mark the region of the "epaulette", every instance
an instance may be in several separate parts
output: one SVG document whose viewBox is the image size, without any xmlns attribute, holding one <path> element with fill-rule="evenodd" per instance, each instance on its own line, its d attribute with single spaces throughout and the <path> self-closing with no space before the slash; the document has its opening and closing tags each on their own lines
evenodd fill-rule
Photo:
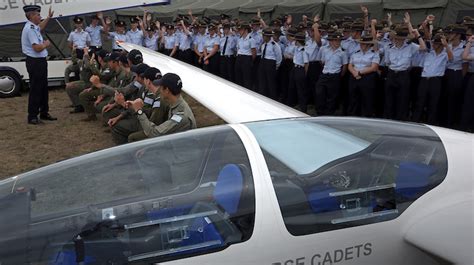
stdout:
<svg viewBox="0 0 474 265">
<path fill-rule="evenodd" d="M 362 51 L 361 50 L 358 50 L 354 53 L 358 53 Z"/>
<path fill-rule="evenodd" d="M 342 51 L 345 51 L 345 49 L 341 47 L 340 47 Z"/>
<path fill-rule="evenodd" d="M 34 25 L 30 25 L 30 29 L 35 29 Z"/>
<path fill-rule="evenodd" d="M 275 45 L 276 44 L 275 41 L 272 41 L 272 45 Z"/>
</svg>

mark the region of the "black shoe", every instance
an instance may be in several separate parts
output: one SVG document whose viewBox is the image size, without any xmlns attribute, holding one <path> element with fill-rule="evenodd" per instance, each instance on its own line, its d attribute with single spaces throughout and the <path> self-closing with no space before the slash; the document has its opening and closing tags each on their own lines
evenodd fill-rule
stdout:
<svg viewBox="0 0 474 265">
<path fill-rule="evenodd" d="M 47 115 L 40 115 L 40 119 L 42 120 L 55 121 L 58 119 L 54 117 L 53 117 L 49 114 L 45 114 Z"/>
<path fill-rule="evenodd" d="M 69 112 L 70 114 L 81 113 L 85 112 L 84 108 L 81 106 L 75 106 L 73 110 Z"/>
<path fill-rule="evenodd" d="M 34 119 L 29 119 L 28 122 L 28 124 L 35 125 L 43 124 L 42 123 L 42 121 L 37 118 L 32 118 Z"/>
</svg>

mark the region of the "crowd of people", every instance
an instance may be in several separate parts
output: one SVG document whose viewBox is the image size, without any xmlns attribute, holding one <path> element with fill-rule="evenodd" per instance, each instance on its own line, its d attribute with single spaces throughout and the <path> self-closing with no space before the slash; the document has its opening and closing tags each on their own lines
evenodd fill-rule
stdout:
<svg viewBox="0 0 474 265">
<path fill-rule="evenodd" d="M 361 18 L 346 17 L 326 23 L 317 16 L 310 18 L 303 16 L 301 23 L 293 23 L 292 15 L 284 15 L 267 23 L 258 12 L 250 22 L 234 19 L 223 13 L 218 21 L 205 17 L 197 18 L 191 13 L 177 16 L 173 23 L 161 23 L 145 11 L 142 17 L 130 18 L 130 30 L 126 30 L 125 21 L 117 20 L 113 22 L 99 13 L 91 18 L 91 24 L 83 30 L 83 18 L 74 17 L 75 29 L 68 38 L 76 63 L 66 70 L 67 91 L 74 106 L 72 113 L 86 112 L 89 116 L 84 120 L 96 120 L 96 113 L 102 113 L 113 131 L 127 131 L 119 135 L 117 142 L 125 142 L 128 131 L 136 130 L 140 124 L 135 120 L 125 129 L 117 129 L 126 117 L 133 117 L 130 113 L 117 115 L 110 110 L 131 98 L 141 98 L 153 106 L 154 99 L 145 97 L 146 91 L 150 91 L 154 80 L 160 77 L 150 69 L 144 70 L 133 56 L 142 57 L 135 53 L 126 54 L 117 43 L 124 41 L 143 46 L 188 63 L 304 112 L 308 112 L 308 105 L 314 105 L 316 115 L 344 115 L 368 117 L 380 117 L 397 120 L 421 122 L 470 131 L 474 130 L 474 46 L 474 19 L 466 16 L 461 23 L 441 28 L 434 27 L 436 18 L 431 14 L 414 26 L 407 12 L 400 23 L 394 23 L 390 14 L 382 20 L 369 19 L 369 9 L 361 6 Z M 105 35 L 113 41 L 111 55 L 102 49 L 102 40 Z M 80 70 L 81 81 L 69 82 L 69 72 Z M 117 99 L 117 94 L 125 99 Z M 143 86 L 143 91 L 137 94 Z"/>
</svg>

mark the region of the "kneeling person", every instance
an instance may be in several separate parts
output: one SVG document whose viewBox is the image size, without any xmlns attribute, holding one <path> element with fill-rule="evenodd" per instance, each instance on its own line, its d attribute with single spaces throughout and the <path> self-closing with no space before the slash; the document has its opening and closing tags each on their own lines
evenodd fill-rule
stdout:
<svg viewBox="0 0 474 265">
<path fill-rule="evenodd" d="M 143 100 L 139 99 L 131 102 L 128 102 L 133 109 L 137 112 L 138 119 L 145 135 L 149 138 L 180 132 L 196 128 L 196 123 L 194 115 L 191 109 L 185 100 L 181 97 L 182 86 L 182 82 L 179 76 L 173 73 L 165 74 L 162 79 L 156 80 L 153 83 L 154 87 L 159 86 L 161 91 L 161 99 L 170 106 L 168 111 L 167 120 L 163 123 L 158 125 L 149 120 L 142 110 L 144 104 Z"/>
</svg>

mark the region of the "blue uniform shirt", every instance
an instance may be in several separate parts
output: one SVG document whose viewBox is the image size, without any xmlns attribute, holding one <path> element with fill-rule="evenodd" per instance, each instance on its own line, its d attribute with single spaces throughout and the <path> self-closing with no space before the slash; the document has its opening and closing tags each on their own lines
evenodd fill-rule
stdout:
<svg viewBox="0 0 474 265">
<path fill-rule="evenodd" d="M 312 39 L 309 39 L 306 43 L 305 47 L 305 51 L 308 55 L 309 60 L 310 62 L 314 62 L 318 60 L 319 47 L 316 42 Z"/>
<path fill-rule="evenodd" d="M 240 55 L 246 55 L 251 56 L 252 54 L 252 49 L 257 49 L 258 46 L 257 45 L 254 39 L 253 39 L 250 35 L 250 34 L 245 37 L 246 38 L 240 37 L 237 44 L 237 54 Z"/>
<path fill-rule="evenodd" d="M 219 45 L 220 41 L 219 36 L 216 34 L 212 35 L 214 36 L 209 35 L 205 38 L 204 43 L 205 48 L 208 54 L 212 51 L 215 45 Z"/>
<path fill-rule="evenodd" d="M 263 43 L 263 39 L 262 32 L 261 30 L 256 32 L 254 31 L 251 32 L 250 35 L 252 38 L 256 45 L 256 47 L 260 47 Z M 260 51 L 257 48 L 257 55 L 261 55 Z"/>
<path fill-rule="evenodd" d="M 462 66 L 464 62 L 463 58 L 462 60 L 462 55 L 464 51 L 464 42 L 461 42 L 457 47 L 453 47 L 452 44 L 449 44 L 450 49 L 451 48 L 453 55 L 453 59 L 452 61 L 448 61 L 447 65 L 447 69 L 456 70 L 462 70 Z"/>
<path fill-rule="evenodd" d="M 351 56 L 350 58 L 350 62 L 354 67 L 356 71 L 360 71 L 366 68 L 367 68 L 371 67 L 373 63 L 379 64 L 380 60 L 379 54 L 378 53 L 373 51 L 374 50 L 368 50 L 368 51 L 364 53 L 363 51 L 358 51 Z"/>
<path fill-rule="evenodd" d="M 48 53 L 47 48 L 40 52 L 36 52 L 31 45 L 35 44 L 39 44 L 37 45 L 43 44 L 44 40 L 41 34 L 41 32 L 39 26 L 35 25 L 29 21 L 27 21 L 23 29 L 21 38 L 22 44 L 22 52 L 26 55 L 30 57 L 39 58 L 44 58 L 48 56 Z"/>
<path fill-rule="evenodd" d="M 340 73 L 342 69 L 341 69 L 344 64 L 345 66 L 348 62 L 347 52 L 343 51 L 341 47 L 335 50 L 333 49 L 329 46 L 326 46 L 320 49 L 320 54 L 321 61 L 324 65 L 323 71 L 323 74 L 333 74 Z"/>
<path fill-rule="evenodd" d="M 403 71 L 408 70 L 412 63 L 412 58 L 415 54 L 419 52 L 419 45 L 412 43 L 409 44 L 405 43 L 399 48 L 394 45 L 389 46 L 385 51 L 385 57 L 384 55 L 386 65 L 393 71 Z"/>
<path fill-rule="evenodd" d="M 128 42 L 134 44 L 143 46 L 143 43 L 144 35 L 142 30 L 136 29 L 135 31 L 131 30 L 130 30 L 126 33 L 127 41 Z"/>
<path fill-rule="evenodd" d="M 349 59 L 353 54 L 361 49 L 359 43 L 351 37 L 350 37 L 343 42 L 341 40 L 341 46 L 346 52 Z"/>
<path fill-rule="evenodd" d="M 293 58 L 295 52 L 296 46 L 296 42 L 294 41 L 290 42 L 289 41 L 284 51 L 284 56 L 287 58 Z"/>
<path fill-rule="evenodd" d="M 91 41 L 91 37 L 90 37 L 89 33 L 83 30 L 79 31 L 75 30 L 71 32 L 67 40 L 77 47 L 77 49 L 82 49 L 86 48 Z"/>
<path fill-rule="evenodd" d="M 167 35 L 163 37 L 164 39 L 164 48 L 169 50 L 174 49 L 174 47 L 179 45 L 178 41 L 177 40 L 176 34 L 171 34 L 173 35 Z"/>
<path fill-rule="evenodd" d="M 91 46 L 101 47 L 103 45 L 102 43 L 101 32 L 103 31 L 103 27 L 102 26 L 98 26 L 92 27 L 93 26 L 90 26 L 86 27 L 85 31 L 89 33 L 91 39 L 90 43 L 90 47 Z"/>
<path fill-rule="evenodd" d="M 278 44 L 275 41 L 271 40 L 267 43 L 263 43 L 260 49 L 261 55 L 263 59 L 274 60 L 276 61 L 276 65 L 278 66 L 281 64 L 282 60 L 282 53 L 281 49 Z M 266 50 L 265 48 L 266 45 Z"/>
<path fill-rule="evenodd" d="M 194 46 L 197 47 L 198 52 L 203 53 L 204 51 L 204 49 L 205 39 L 207 35 L 198 33 L 194 41 Z"/>
<path fill-rule="evenodd" d="M 422 77 L 440 77 L 444 76 L 447 63 L 448 63 L 448 57 L 447 52 L 443 50 L 440 54 L 437 55 L 435 51 L 433 50 L 432 50 L 428 52 L 424 52 L 424 56 L 422 62 L 423 71 L 422 73 Z"/>
<path fill-rule="evenodd" d="M 144 45 L 145 47 L 155 51 L 159 50 L 158 49 L 158 44 L 159 34 L 155 32 L 150 39 L 147 33 L 146 35 L 147 35 L 144 39 Z"/>
<path fill-rule="evenodd" d="M 123 50 L 116 42 L 118 41 L 125 42 L 127 41 L 127 37 L 126 34 L 120 34 L 116 32 L 109 32 L 109 39 L 113 40 L 112 41 L 112 49 L 115 50 Z"/>
<path fill-rule="evenodd" d="M 309 59 L 308 55 L 305 51 L 304 46 L 300 46 L 295 48 L 295 52 L 293 58 L 293 62 L 295 65 L 302 66 L 309 63 Z"/>
<path fill-rule="evenodd" d="M 238 38 L 234 35 L 227 35 L 229 36 L 224 36 L 220 38 L 219 42 L 220 50 L 220 54 L 224 56 L 230 56 L 235 55 L 236 51 L 237 43 Z M 227 42 L 226 49 L 227 50 L 223 51 L 225 44 L 227 38 Z"/>
<path fill-rule="evenodd" d="M 182 52 L 183 51 L 190 49 L 192 46 L 193 39 L 193 35 L 190 31 L 188 36 L 184 31 L 182 32 L 180 31 L 177 35 L 179 44 L 179 48 Z"/>
</svg>

